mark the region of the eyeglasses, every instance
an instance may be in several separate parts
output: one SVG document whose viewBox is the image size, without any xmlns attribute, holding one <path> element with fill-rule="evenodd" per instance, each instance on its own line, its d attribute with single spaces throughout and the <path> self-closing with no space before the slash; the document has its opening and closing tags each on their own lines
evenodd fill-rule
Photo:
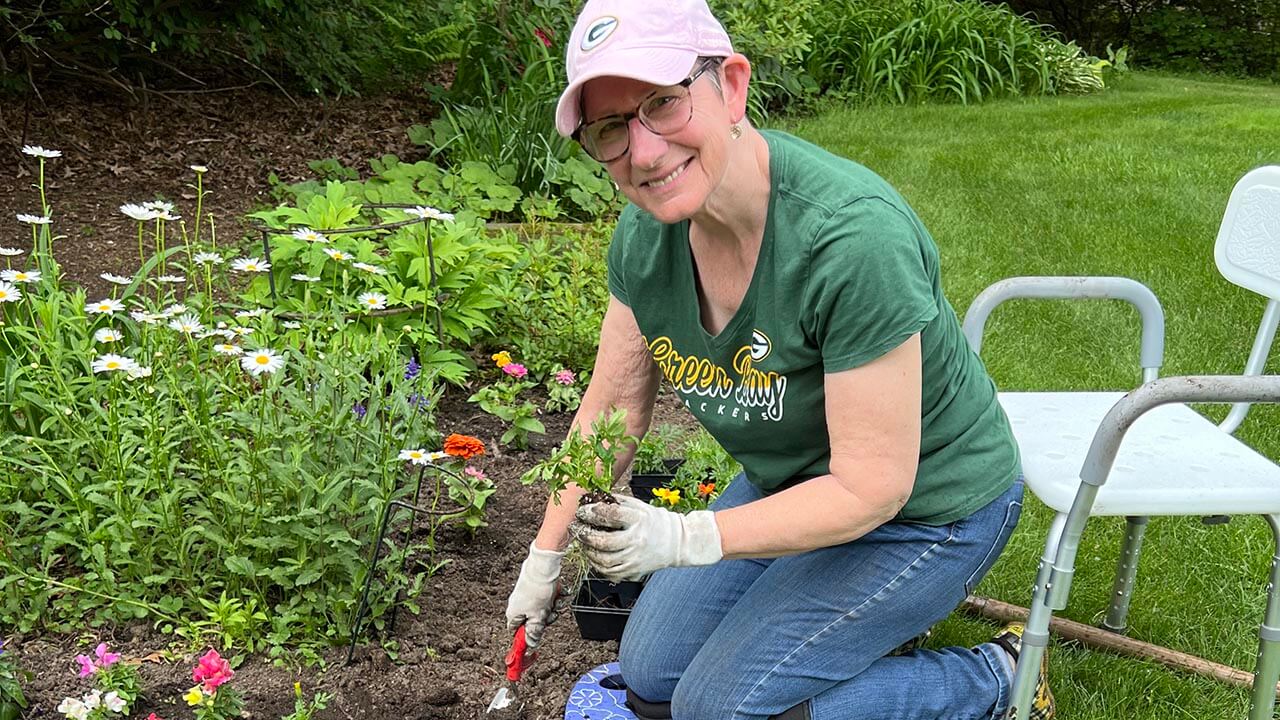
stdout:
<svg viewBox="0 0 1280 720">
<path fill-rule="evenodd" d="M 689 88 L 704 73 L 720 64 L 715 60 L 707 60 L 687 78 L 676 85 L 655 90 L 641 101 L 634 112 L 606 116 L 580 126 L 572 135 L 591 157 L 601 163 L 611 162 L 625 155 L 629 149 L 630 138 L 629 125 L 632 118 L 638 118 L 645 128 L 658 135 L 670 135 L 683 129 L 691 121 L 693 106 Z"/>
</svg>

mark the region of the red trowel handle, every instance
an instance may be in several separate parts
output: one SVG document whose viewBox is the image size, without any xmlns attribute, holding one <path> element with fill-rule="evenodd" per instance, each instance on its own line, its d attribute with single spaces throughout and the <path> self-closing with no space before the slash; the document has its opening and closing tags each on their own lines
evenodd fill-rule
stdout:
<svg viewBox="0 0 1280 720">
<path fill-rule="evenodd" d="M 518 682 L 526 670 L 537 657 L 537 652 L 529 653 L 525 628 L 522 624 L 515 632 L 511 648 L 505 659 L 507 670 L 507 679 L 513 682 Z"/>
</svg>

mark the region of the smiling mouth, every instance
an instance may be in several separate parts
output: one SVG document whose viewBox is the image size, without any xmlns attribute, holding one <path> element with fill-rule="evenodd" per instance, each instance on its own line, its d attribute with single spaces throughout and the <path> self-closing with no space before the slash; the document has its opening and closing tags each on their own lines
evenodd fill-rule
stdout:
<svg viewBox="0 0 1280 720">
<path fill-rule="evenodd" d="M 661 178 L 641 183 L 641 187 L 660 188 L 672 182 L 684 173 L 692 162 L 692 158 L 684 162 L 669 174 Z"/>
</svg>

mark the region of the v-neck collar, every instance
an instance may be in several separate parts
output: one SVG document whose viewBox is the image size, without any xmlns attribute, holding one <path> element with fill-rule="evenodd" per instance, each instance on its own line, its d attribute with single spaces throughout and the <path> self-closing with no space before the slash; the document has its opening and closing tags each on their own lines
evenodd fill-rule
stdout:
<svg viewBox="0 0 1280 720">
<path fill-rule="evenodd" d="M 694 261 L 690 244 L 690 233 L 691 221 L 687 219 L 680 223 L 678 233 L 682 252 L 684 256 L 682 264 L 692 302 L 685 303 L 686 308 L 692 311 L 692 322 L 704 340 L 713 346 L 722 346 L 740 337 L 741 326 L 755 314 L 755 299 L 762 274 L 762 265 L 771 258 L 775 198 L 777 194 L 776 184 L 780 175 L 777 167 L 778 155 L 767 133 L 761 133 L 765 139 L 769 154 L 770 191 L 763 234 L 749 286 L 734 314 L 717 335 L 708 331 L 702 321 L 701 307 L 702 303 L 698 293 L 698 279 L 694 266 Z"/>
</svg>

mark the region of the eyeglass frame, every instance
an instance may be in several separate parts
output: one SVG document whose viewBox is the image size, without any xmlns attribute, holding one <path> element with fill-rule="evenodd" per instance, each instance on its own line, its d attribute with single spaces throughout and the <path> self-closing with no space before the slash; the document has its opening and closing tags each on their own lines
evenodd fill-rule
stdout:
<svg viewBox="0 0 1280 720">
<path fill-rule="evenodd" d="M 720 58 L 701 58 L 700 65 L 687 77 L 678 83 L 656 89 L 645 96 L 637 105 L 634 112 L 606 115 L 589 122 L 582 121 L 570 136 L 574 140 L 594 159 L 602 164 L 615 161 L 625 156 L 630 151 L 630 121 L 639 118 L 645 129 L 659 136 L 670 135 L 684 129 L 692 118 L 693 113 L 692 96 L 689 92 L 690 101 L 689 116 L 680 128 L 666 133 L 660 133 L 651 128 L 640 113 L 640 109 L 654 97 L 664 90 L 680 87 L 688 91 L 693 83 L 709 70 L 718 68 L 724 61 Z M 619 117 L 627 127 L 627 145 L 620 154 L 608 159 L 595 158 L 581 138 L 587 126 Z M 580 113 L 585 116 L 580 106 Z M 581 105 L 581 94 L 578 101 Z"/>
</svg>

